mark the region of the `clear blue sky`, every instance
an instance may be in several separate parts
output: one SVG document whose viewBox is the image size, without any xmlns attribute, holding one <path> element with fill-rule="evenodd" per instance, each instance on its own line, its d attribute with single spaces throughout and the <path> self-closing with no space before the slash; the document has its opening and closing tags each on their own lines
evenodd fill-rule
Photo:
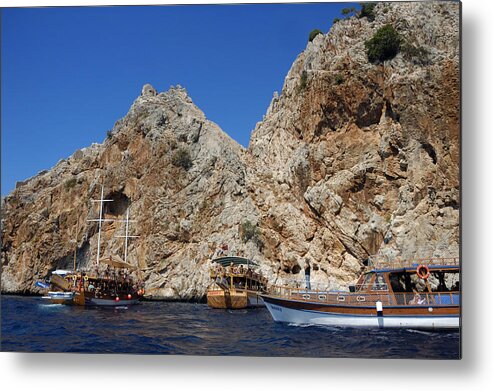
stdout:
<svg viewBox="0 0 493 391">
<path fill-rule="evenodd" d="M 313 4 L 165 6 L 35 8 L 27 9 L 2 9 L 1 67 L 1 127 L 1 177 L 2 195 L 6 195 L 15 187 L 15 183 L 54 166 L 56 162 L 71 155 L 75 150 L 104 140 L 106 133 L 118 119 L 124 116 L 145 83 L 150 83 L 159 91 L 165 91 L 172 85 L 181 84 L 205 115 L 241 144 L 247 147 L 251 132 L 268 107 L 274 91 L 280 91 L 285 77 L 294 59 L 306 46 L 309 32 L 316 27 L 327 33 L 333 20 L 348 3 Z"/>
</svg>

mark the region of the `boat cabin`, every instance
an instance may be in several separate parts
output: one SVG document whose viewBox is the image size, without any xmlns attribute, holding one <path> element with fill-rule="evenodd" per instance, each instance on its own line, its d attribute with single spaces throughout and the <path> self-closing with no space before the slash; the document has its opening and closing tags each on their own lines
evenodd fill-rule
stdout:
<svg viewBox="0 0 493 391">
<path fill-rule="evenodd" d="M 212 280 L 218 285 L 223 288 L 257 291 L 265 291 L 268 280 L 255 270 L 259 265 L 246 258 L 229 256 L 214 259 L 210 274 Z"/>
<path fill-rule="evenodd" d="M 460 292 L 460 270 L 458 260 L 448 260 L 431 259 L 411 262 L 406 262 L 400 267 L 394 264 L 379 263 L 361 276 L 356 285 L 349 287 L 350 291 L 357 294 L 381 294 L 387 291 L 395 305 L 422 304 L 459 304 Z"/>
<path fill-rule="evenodd" d="M 226 256 L 224 257 L 216 258 L 212 260 L 213 265 L 210 271 L 211 283 L 207 291 L 207 301 L 209 306 L 213 308 L 224 309 L 241 309 L 250 307 L 263 306 L 259 293 L 266 292 L 267 283 L 267 279 L 260 274 L 257 270 L 258 265 L 247 258 L 232 256 Z"/>
</svg>

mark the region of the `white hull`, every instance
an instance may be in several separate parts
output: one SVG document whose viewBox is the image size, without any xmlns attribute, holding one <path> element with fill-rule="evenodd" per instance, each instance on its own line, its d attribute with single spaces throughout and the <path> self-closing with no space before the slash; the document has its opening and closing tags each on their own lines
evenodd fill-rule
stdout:
<svg viewBox="0 0 493 391">
<path fill-rule="evenodd" d="M 54 304 L 68 304 L 72 303 L 74 295 L 73 292 L 59 292 L 51 291 L 47 293 L 47 296 L 43 296 L 42 299 L 49 300 Z"/>
<path fill-rule="evenodd" d="M 287 308 L 276 304 L 265 302 L 267 308 L 275 321 L 301 325 L 316 325 L 350 327 L 398 328 L 427 329 L 454 329 L 459 328 L 459 316 L 382 316 L 352 315 L 331 313 Z"/>
<path fill-rule="evenodd" d="M 59 292 L 49 291 L 47 296 L 42 297 L 44 298 L 55 299 L 72 299 L 74 295 L 73 292 Z"/>
</svg>

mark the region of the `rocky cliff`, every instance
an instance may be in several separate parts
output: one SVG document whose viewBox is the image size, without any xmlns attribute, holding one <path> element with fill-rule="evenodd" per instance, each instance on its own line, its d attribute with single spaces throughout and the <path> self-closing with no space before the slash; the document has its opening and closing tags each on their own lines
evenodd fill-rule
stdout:
<svg viewBox="0 0 493 391">
<path fill-rule="evenodd" d="M 210 258 L 219 244 L 227 243 L 230 251 L 254 258 L 272 283 L 301 278 L 302 258 L 311 258 L 315 265 L 312 279 L 332 288 L 354 280 L 367 258 L 415 258 L 459 255 L 459 129 L 459 4 L 443 2 L 427 3 L 380 3 L 374 8 L 375 20 L 355 16 L 336 22 L 329 33 L 317 35 L 296 59 L 279 94 L 275 94 L 263 120 L 254 129 L 248 150 L 241 147 L 201 113 L 181 86 L 160 94 L 147 84 L 125 117 L 114 125 L 105 142 L 78 151 L 52 168 L 22 183 L 4 199 L 2 207 L 2 292 L 35 292 L 33 282 L 48 275 L 54 268 L 71 267 L 75 247 L 80 267 L 92 268 L 97 246 L 97 224 L 86 221 L 97 216 L 97 199 L 104 183 L 104 196 L 115 201 L 106 204 L 106 218 L 123 219 L 128 209 L 133 220 L 131 232 L 140 236 L 130 241 L 129 259 L 141 268 L 148 290 L 155 297 L 173 299 L 199 299 L 207 289 Z M 369 63 L 364 44 L 380 27 L 391 24 L 401 36 L 401 49 L 395 58 L 379 64 Z M 103 224 L 102 254 L 123 253 L 122 224 L 116 221 Z"/>
</svg>

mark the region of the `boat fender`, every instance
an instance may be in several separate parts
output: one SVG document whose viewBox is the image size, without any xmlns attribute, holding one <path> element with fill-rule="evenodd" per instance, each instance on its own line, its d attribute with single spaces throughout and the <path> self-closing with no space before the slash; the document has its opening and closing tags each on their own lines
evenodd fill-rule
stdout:
<svg viewBox="0 0 493 391">
<path fill-rule="evenodd" d="M 128 300 L 131 300 L 132 299 L 132 295 L 130 294 L 127 295 Z"/>
<path fill-rule="evenodd" d="M 376 304 L 377 316 L 381 317 L 382 315 L 383 317 L 383 306 L 381 301 L 377 301 Z"/>
<path fill-rule="evenodd" d="M 422 264 L 417 267 L 416 272 L 419 278 L 420 278 L 424 280 L 428 279 L 429 275 L 430 277 L 430 272 L 427 266 Z"/>
<path fill-rule="evenodd" d="M 119 296 L 118 298 L 117 296 L 115 299 L 116 302 L 119 302 L 120 300 Z"/>
</svg>

